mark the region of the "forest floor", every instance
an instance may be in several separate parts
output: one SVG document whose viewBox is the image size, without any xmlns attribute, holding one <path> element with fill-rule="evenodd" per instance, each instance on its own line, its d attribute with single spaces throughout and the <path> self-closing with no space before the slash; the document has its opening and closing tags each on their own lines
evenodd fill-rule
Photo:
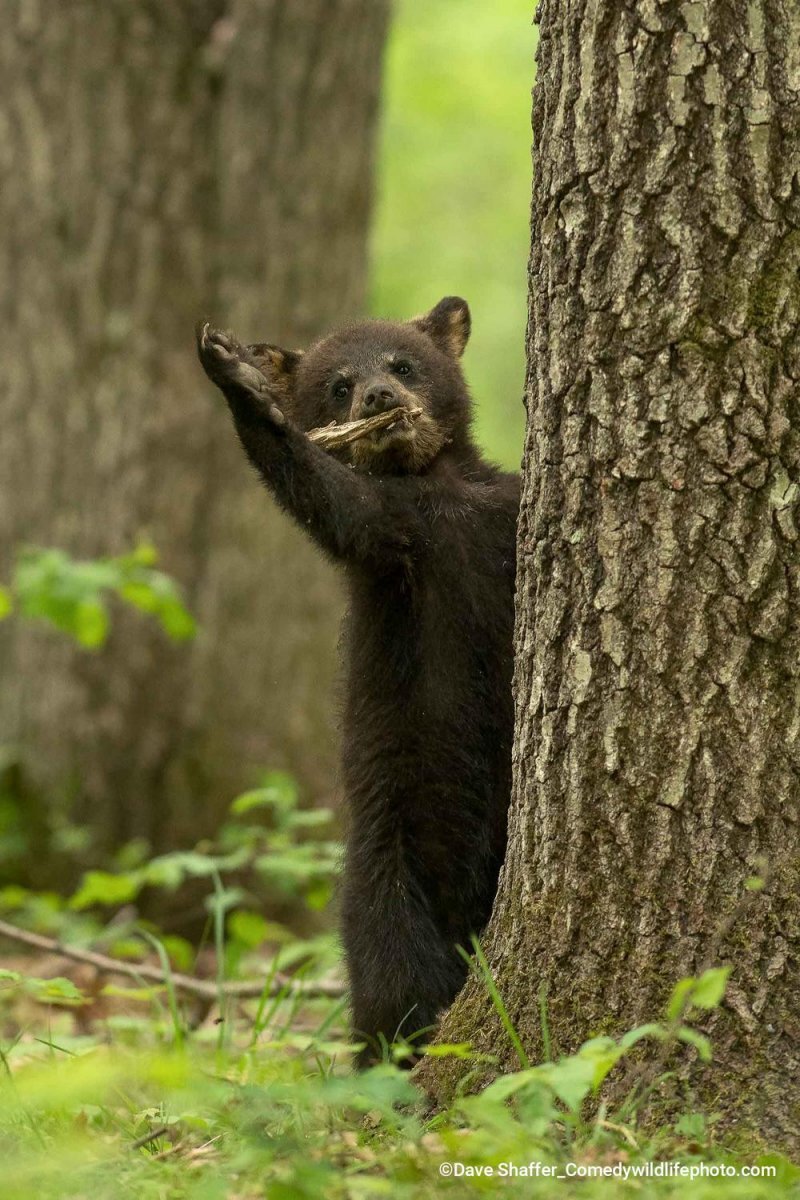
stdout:
<svg viewBox="0 0 800 1200">
<path fill-rule="evenodd" d="M 620 1048 L 598 1038 L 576 1056 L 502 1077 L 478 1095 L 463 1094 L 446 1112 L 432 1113 L 408 1073 L 387 1062 L 357 1077 L 350 1071 L 343 998 L 301 996 L 293 983 L 275 988 L 276 974 L 260 967 L 267 981 L 262 997 L 185 1004 L 176 989 L 109 976 L 56 955 L 8 954 L 0 959 L 0 1147 L 3 1153 L 2 1200 L 114 1200 L 128 1196 L 143 1200 L 294 1200 L 332 1198 L 504 1195 L 511 1197 L 743 1197 L 800 1196 L 800 1170 L 778 1155 L 736 1153 L 715 1143 L 713 1115 L 688 1112 L 669 1128 L 644 1135 L 632 1113 L 581 1115 L 597 1081 Z M 469 1058 L 465 1046 L 436 1050 Z M 772 1173 L 758 1178 L 742 1174 L 756 1166 Z M 201 974 L 214 978 L 213 954 Z"/>
</svg>

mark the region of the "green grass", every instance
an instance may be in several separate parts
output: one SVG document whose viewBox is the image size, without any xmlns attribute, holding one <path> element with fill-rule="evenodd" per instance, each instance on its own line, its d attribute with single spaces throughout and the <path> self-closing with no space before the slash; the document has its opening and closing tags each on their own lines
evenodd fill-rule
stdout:
<svg viewBox="0 0 800 1200">
<path fill-rule="evenodd" d="M 459 1099 L 450 1111 L 430 1117 L 410 1077 L 388 1062 L 359 1077 L 348 1073 L 348 1045 L 331 1028 L 332 1001 L 306 1002 L 300 1015 L 303 1028 L 286 1029 L 295 1002 L 285 996 L 254 1045 L 248 1019 L 235 1022 L 221 1052 L 212 1020 L 175 1047 L 169 1019 L 111 1018 L 93 1039 L 69 1034 L 65 1015 L 43 1010 L 39 1041 L 31 1028 L 3 1048 L 0 1087 L 0 1140 L 3 1200 L 110 1200 L 128 1196 L 143 1200 L 221 1200 L 389 1197 L 492 1195 L 502 1179 L 502 1194 L 512 1197 L 719 1197 L 755 1200 L 800 1194 L 800 1171 L 779 1157 L 758 1160 L 775 1166 L 775 1178 L 653 1179 L 497 1177 L 509 1162 L 526 1173 L 534 1162 L 559 1174 L 678 1161 L 688 1169 L 734 1169 L 753 1162 L 713 1148 L 705 1119 L 688 1113 L 677 1126 L 650 1137 L 603 1114 L 587 1122 L 580 1118 L 581 1099 L 599 1062 L 604 1070 L 609 1044 L 594 1043 L 572 1059 L 505 1076 L 480 1095 Z M 442 1175 L 442 1164 L 458 1164 L 463 1176 Z"/>
<path fill-rule="evenodd" d="M 639 1127 L 643 1104 L 683 1055 L 693 1056 L 702 1070 L 714 1071 L 713 1048 L 692 1022 L 722 1002 L 728 969 L 714 968 L 678 982 L 665 1013 L 621 1038 L 591 1037 L 573 1056 L 542 1062 L 514 1026 L 480 946 L 475 942 L 469 968 L 484 987 L 522 1069 L 498 1076 L 476 1095 L 460 1094 L 447 1111 L 433 1112 L 413 1080 L 394 1065 L 410 1048 L 386 1048 L 386 1063 L 359 1077 L 351 1074 L 345 998 L 309 996 L 305 983 L 344 976 L 335 936 L 287 927 L 266 916 L 289 901 L 309 918 L 329 902 L 341 861 L 339 844 L 329 838 L 330 811 L 304 809 L 293 779 L 275 770 L 233 803 L 215 841 L 148 859 L 135 843 L 120 852 L 112 870 L 88 870 L 70 898 L 13 887 L 0 889 L 0 915 L 11 925 L 0 962 L 0 1200 L 218 1200 L 331 1198 L 465 1196 L 502 1190 L 509 1197 L 770 1197 L 800 1194 L 800 1170 L 774 1156 L 775 1178 L 736 1177 L 735 1170 L 758 1161 L 722 1147 L 714 1114 L 687 1109 L 673 1125 L 654 1134 Z M 178 892 L 195 905 L 205 896 L 206 928 L 195 943 L 139 919 L 133 906 L 145 889 L 155 899 Z M 56 938 L 78 956 L 89 946 L 130 969 L 97 979 L 59 950 L 22 961 L 16 944 L 28 930 Z M 583 1178 L 587 1170 L 658 1167 L 659 1162 L 733 1170 L 730 1178 Z M 492 1060 L 464 1045 L 432 1046 L 429 1054 L 463 1059 L 464 1079 L 491 1078 Z M 624 1094 L 611 1110 L 598 1100 L 612 1070 Z M 540 1012 L 543 1046 L 549 1045 L 546 995 L 542 987 L 530 1002 Z M 186 973 L 205 979 L 205 995 L 186 1001 Z M 241 978 L 256 983 L 246 1000 L 228 986 Z M 160 983 L 142 978 L 143 957 L 161 972 Z M 738 1147 L 747 1132 L 734 1130 Z M 521 1173 L 506 1177 L 507 1163 Z"/>
<path fill-rule="evenodd" d="M 374 313 L 403 319 L 428 309 L 444 295 L 461 294 L 470 302 L 473 318 L 473 333 L 464 364 L 477 404 L 476 429 L 481 442 L 493 458 L 516 470 L 520 462 L 524 424 L 523 394 L 531 165 L 530 95 L 533 78 L 536 31 L 532 26 L 533 4 L 525 0 L 436 0 L 398 0 L 387 56 L 383 123 L 378 175 L 378 203 L 373 239 L 371 308 Z"/>
<path fill-rule="evenodd" d="M 721 1003 L 728 980 L 725 967 L 678 981 L 665 1014 L 617 1039 L 591 1036 L 575 1055 L 541 1063 L 516 1030 L 478 943 L 469 966 L 484 987 L 522 1069 L 498 1076 L 476 1095 L 460 1094 L 447 1111 L 433 1112 L 411 1077 L 394 1066 L 409 1047 L 386 1048 L 386 1063 L 358 1077 L 351 1073 L 344 997 L 312 997 L 296 984 L 344 975 L 332 934 L 301 935 L 265 917 L 277 896 L 313 913 L 328 902 L 340 863 L 339 846 L 328 838 L 329 811 L 303 810 L 295 783 L 282 772 L 268 772 L 258 787 L 235 799 L 216 840 L 147 860 L 135 845 L 120 853 L 114 870 L 88 870 L 71 898 L 13 888 L 0 889 L 0 913 L 14 928 L 54 936 L 75 952 L 90 946 L 128 964 L 134 977 L 86 978 L 86 968 L 59 954 L 22 961 L 9 941 L 0 960 L 0 1195 L 3 1200 L 231 1200 L 381 1197 L 417 1199 L 501 1192 L 510 1197 L 750 1197 L 800 1196 L 800 1170 L 773 1156 L 774 1178 L 752 1179 L 734 1174 L 759 1160 L 722 1148 L 714 1114 L 685 1110 L 675 1124 L 654 1134 L 638 1127 L 643 1102 L 687 1053 L 713 1072 L 713 1048 L 692 1022 Z M 205 896 L 206 932 L 196 944 L 121 914 L 143 891 Z M 662 1163 L 734 1171 L 730 1178 L 583 1178 L 586 1170 L 659 1169 Z M 435 1046 L 429 1054 L 463 1059 L 464 1079 L 491 1078 L 492 1060 L 463 1046 Z M 624 1075 L 623 1096 L 611 1111 L 598 1100 L 607 1075 L 625 1070 L 632 1054 L 636 1065 Z M 204 975 L 207 995 L 187 1001 L 180 972 Z M 542 988 L 530 1001 L 540 1009 L 543 1045 L 549 1045 L 546 996 Z M 249 999 L 234 998 L 228 985 L 241 978 L 257 982 Z M 162 983 L 146 982 L 140 973 L 143 954 L 161 970 Z"/>
</svg>

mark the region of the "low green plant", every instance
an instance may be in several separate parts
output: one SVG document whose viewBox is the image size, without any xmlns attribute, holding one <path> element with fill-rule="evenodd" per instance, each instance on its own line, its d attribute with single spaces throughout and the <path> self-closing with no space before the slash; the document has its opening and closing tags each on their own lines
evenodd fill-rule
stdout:
<svg viewBox="0 0 800 1200">
<path fill-rule="evenodd" d="M 142 542 L 128 554 L 91 560 L 76 560 L 58 548 L 25 548 L 19 552 L 11 584 L 0 589 L 0 620 L 15 613 L 26 618 L 47 622 L 89 649 L 96 649 L 106 643 L 110 630 L 109 598 L 113 596 L 130 606 L 153 616 L 172 640 L 184 640 L 195 635 L 195 622 L 183 604 L 178 586 L 170 577 L 156 568 L 158 554 L 152 545 Z"/>
<path fill-rule="evenodd" d="M 641 1101 L 668 1078 L 675 1056 L 694 1054 L 703 1069 L 712 1069 L 712 1047 L 694 1019 L 721 1004 L 728 971 L 718 966 L 677 982 L 661 1020 L 645 1023 L 621 1037 L 590 1036 L 576 1053 L 538 1062 L 514 1027 L 479 943 L 473 943 L 470 967 L 487 992 L 522 1066 L 470 1094 L 466 1085 L 448 1108 L 433 1112 L 413 1076 L 396 1065 L 409 1046 L 385 1046 L 385 1061 L 361 1075 L 352 1074 L 345 997 L 318 985 L 341 975 L 332 935 L 302 939 L 264 915 L 258 891 L 263 884 L 314 906 L 327 901 L 339 861 L 339 846 L 324 835 L 328 812 L 305 812 L 292 779 L 273 771 L 235 803 L 217 841 L 149 860 L 142 843 L 125 848 L 114 871 L 87 873 L 75 895 L 60 902 L 18 890 L 19 911 L 58 911 L 67 923 L 61 935 L 74 944 L 89 943 L 117 956 L 148 954 L 161 971 L 161 982 L 95 983 L 88 993 L 73 979 L 9 965 L 0 972 L 0 1141 L 3 1200 L 110 1200 L 128 1196 L 141 1200 L 303 1200 L 381 1197 L 422 1200 L 444 1192 L 457 1198 L 498 1192 L 511 1197 L 689 1197 L 693 1200 L 761 1200 L 800 1195 L 800 1169 L 778 1155 L 736 1153 L 717 1138 L 716 1115 L 689 1107 L 661 1129 L 640 1126 Z M 194 971 L 197 947 L 156 929 L 116 919 L 144 888 L 176 889 L 191 880 L 207 889 L 208 941 L 215 965 L 198 1017 L 174 973 Z M 463 1058 L 470 1081 L 492 1072 L 492 1060 L 464 1045 L 428 1045 L 416 1041 L 414 1052 Z M 630 1086 L 618 1103 L 604 1102 L 602 1088 L 631 1066 Z M 550 1046 L 545 991 L 539 991 L 543 1046 Z M 235 991 L 238 976 L 262 981 L 245 995 Z M 759 1178 L 738 1173 L 754 1164 L 774 1172 Z M 665 1173 L 676 1163 L 686 1176 Z"/>
<path fill-rule="evenodd" d="M 328 808 L 302 810 L 295 781 L 285 772 L 275 771 L 265 774 L 260 786 L 238 797 L 231 806 L 231 818 L 224 824 L 216 841 L 150 858 L 129 857 L 129 866 L 115 871 L 91 870 L 85 873 L 78 888 L 68 903 L 71 910 L 79 912 L 99 906 L 116 907 L 134 901 L 146 887 L 174 892 L 189 880 L 207 879 L 215 884 L 207 900 L 208 911 L 219 922 L 221 912 L 238 949 L 251 949 L 270 938 L 285 939 L 285 930 L 264 918 L 258 910 L 264 907 L 269 896 L 320 911 L 329 903 L 341 860 L 341 843 L 323 835 L 334 816 Z"/>
<path fill-rule="evenodd" d="M 388 1062 L 358 1076 L 349 1072 L 349 1046 L 341 1031 L 342 1003 L 318 998 L 304 1002 L 301 1013 L 287 991 L 261 1009 L 260 1028 L 254 1037 L 254 1012 L 240 1013 L 222 1047 L 213 1030 L 200 1029 L 168 1048 L 160 1043 L 151 1020 L 108 1023 L 91 1038 L 69 1035 L 63 1010 L 10 1037 L 0 1051 L 0 1146 L 4 1155 L 3 1200 L 75 1200 L 135 1196 L 139 1200 L 228 1200 L 396 1197 L 420 1200 L 444 1192 L 455 1197 L 502 1193 L 514 1197 L 689 1196 L 696 1200 L 800 1195 L 800 1170 L 777 1154 L 746 1158 L 713 1143 L 713 1123 L 704 1114 L 686 1111 L 670 1126 L 647 1134 L 600 1106 L 586 1116 L 586 1103 L 633 1046 L 674 1037 L 673 1020 L 718 1003 L 725 980 L 717 971 L 677 985 L 664 1023 L 640 1027 L 621 1039 L 590 1038 L 576 1054 L 499 1077 L 479 1094 L 459 1097 L 449 1109 L 431 1114 L 412 1076 Z M 721 1175 L 689 1179 L 643 1174 L 669 1162 Z M 745 1163 L 772 1169 L 772 1177 L 747 1178 L 735 1175 Z M 624 1168 L 629 1177 L 585 1177 L 589 1172 Z M 468 1046 L 436 1050 L 470 1057 Z"/>
</svg>

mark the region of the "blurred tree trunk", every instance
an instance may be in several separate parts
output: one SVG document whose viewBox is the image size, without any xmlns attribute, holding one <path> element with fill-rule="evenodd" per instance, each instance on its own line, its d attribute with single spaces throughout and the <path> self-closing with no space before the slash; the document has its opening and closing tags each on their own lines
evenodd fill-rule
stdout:
<svg viewBox="0 0 800 1200">
<path fill-rule="evenodd" d="M 192 645 L 175 645 L 141 615 L 117 612 L 110 644 L 96 656 L 72 649 L 61 636 L 11 620 L 1 628 L 0 741 L 18 746 L 35 784 L 98 829 L 107 846 L 141 834 L 158 847 L 211 830 L 239 787 L 252 783 L 260 767 L 292 769 L 319 796 L 333 776 L 331 694 L 339 598 L 331 570 L 277 511 L 253 479 L 223 411 L 195 361 L 193 323 L 206 314 L 245 337 L 298 344 L 362 310 L 381 62 L 387 15 L 383 0 L 187 0 L 134 4 L 118 0 L 8 0 L 0 42 L 2 104 L 0 111 L 0 301 L 5 339 L 0 472 L 0 579 L 9 577 L 15 549 L 23 543 L 62 547 L 78 557 L 122 552 L 142 536 L 152 539 L 200 622 L 200 635 Z"/>
<path fill-rule="evenodd" d="M 680 1068 L 730 1121 L 795 1150 L 800 1143 L 797 1079 L 800 1062 L 800 563 L 798 544 L 800 445 L 800 133 L 798 27 L 779 0 L 631 7 L 620 0 L 543 1 L 534 112 L 535 161 L 528 345 L 528 425 L 519 543 L 515 757 L 509 852 L 485 946 L 511 1018 L 535 1061 L 542 1049 L 537 994 L 546 983 L 553 1047 L 566 1054 L 595 1032 L 619 1033 L 661 1016 L 673 984 L 715 960 L 733 965 L 726 1001 L 706 1022 L 716 1055 L 703 1074 L 685 1059 Z M 481 987 L 471 983 L 451 1010 L 441 1035 L 448 1041 L 468 1040 L 514 1067 L 514 1054 Z M 727 931 L 724 925 L 765 861 L 769 882 Z M 423 1077 L 435 1091 L 451 1087 L 458 1065 L 430 1063 Z"/>
</svg>

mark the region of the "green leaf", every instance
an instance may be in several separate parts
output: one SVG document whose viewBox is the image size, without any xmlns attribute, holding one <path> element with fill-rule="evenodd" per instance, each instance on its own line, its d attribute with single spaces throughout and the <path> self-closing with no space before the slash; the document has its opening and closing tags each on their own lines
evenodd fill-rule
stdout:
<svg viewBox="0 0 800 1200">
<path fill-rule="evenodd" d="M 261 808 L 273 806 L 276 802 L 275 794 L 270 789 L 262 788 L 251 790 L 240 795 L 232 802 L 230 810 L 234 815 L 242 815 L 254 810 Z"/>
<path fill-rule="evenodd" d="M 114 997 L 141 1002 L 152 1001 L 164 988 L 165 984 L 155 984 L 149 987 L 132 987 L 108 983 L 103 986 L 101 992 L 102 996 Z"/>
<path fill-rule="evenodd" d="M 143 580 L 131 580 L 120 584 L 118 588 L 119 595 L 130 605 L 150 614 L 157 612 L 160 603 L 149 584 Z"/>
<path fill-rule="evenodd" d="M 675 1130 L 678 1135 L 700 1141 L 705 1138 L 707 1131 L 707 1122 L 704 1114 L 698 1113 L 685 1113 L 678 1118 L 675 1124 Z"/>
<path fill-rule="evenodd" d="M 51 979 L 30 978 L 26 979 L 26 987 L 38 1000 L 54 1000 L 66 1002 L 72 1004 L 84 1004 L 86 998 L 71 980 L 61 977 L 55 977 Z"/>
<path fill-rule="evenodd" d="M 179 601 L 175 600 L 174 602 L 162 604 L 158 614 L 162 627 L 169 637 L 174 641 L 184 641 L 193 639 L 196 635 L 197 625 L 195 620 Z"/>
<path fill-rule="evenodd" d="M 166 934 L 160 938 L 170 960 L 179 971 L 190 971 L 195 957 L 195 949 L 188 940 L 178 935 Z"/>
<path fill-rule="evenodd" d="M 170 577 L 151 568 L 156 556 L 151 547 L 143 546 L 128 554 L 113 558 L 83 561 L 73 560 L 61 550 L 28 548 L 18 555 L 13 584 L 21 615 L 45 620 L 67 633 L 88 648 L 96 648 L 104 643 L 108 635 L 109 621 L 106 605 L 108 593 L 115 592 L 130 605 L 153 615 L 172 639 L 183 639 L 193 636 L 196 624 L 182 604 L 178 587 Z"/>
<path fill-rule="evenodd" d="M 75 606 L 71 632 L 80 643 L 87 648 L 94 649 L 104 645 L 109 632 L 109 619 L 103 603 L 98 599 L 87 599 L 81 601 Z"/>
<path fill-rule="evenodd" d="M 331 901 L 333 894 L 333 883 L 329 880 L 320 879 L 306 889 L 304 896 L 305 903 L 310 910 L 316 912 L 320 912 L 324 910 Z"/>
<path fill-rule="evenodd" d="M 9 911 L 22 907 L 27 901 L 31 894 L 29 890 L 18 885 L 8 885 L 0 890 L 0 910 Z"/>
<path fill-rule="evenodd" d="M 424 1049 L 425 1055 L 429 1057 L 454 1057 L 460 1059 L 469 1059 L 473 1053 L 471 1043 L 445 1043 L 428 1045 Z"/>
<path fill-rule="evenodd" d="M 144 952 L 143 944 L 138 937 L 129 936 L 116 938 L 108 946 L 108 952 L 112 957 L 117 958 L 138 961 L 142 959 Z"/>
<path fill-rule="evenodd" d="M 141 540 L 129 555 L 121 557 L 119 561 L 123 564 L 129 563 L 133 566 L 137 566 L 150 568 L 155 567 L 158 561 L 158 553 L 154 545 L 146 540 Z"/>
<path fill-rule="evenodd" d="M 624 1056 L 625 1050 L 618 1042 L 607 1036 L 602 1036 L 591 1039 L 582 1045 L 576 1057 L 591 1064 L 593 1068 L 592 1083 L 592 1090 L 597 1091 L 603 1081 L 619 1060 Z"/>
<path fill-rule="evenodd" d="M 240 909 L 230 914 L 227 922 L 229 934 L 233 939 L 242 943 L 252 950 L 267 940 L 269 929 L 267 922 L 260 914 L 250 911 Z"/>
<path fill-rule="evenodd" d="M 265 776 L 261 787 L 249 791 L 238 797 L 231 806 L 231 812 L 238 816 L 257 808 L 268 807 L 272 808 L 279 823 L 288 818 L 293 821 L 298 814 L 294 813 L 298 800 L 298 791 L 296 781 L 289 773 L 281 771 L 272 771 Z"/>
<path fill-rule="evenodd" d="M 0 969 L 0 985 L 5 982 L 21 988 L 29 995 L 42 1002 L 58 1001 L 70 1004 L 81 1004 L 85 1003 L 86 998 L 72 981 L 63 977 L 43 978 L 35 976 L 25 975 L 15 971 Z"/>
<path fill-rule="evenodd" d="M 583 1057 L 579 1053 L 549 1066 L 541 1068 L 543 1074 L 556 1096 L 574 1113 L 578 1112 L 584 1100 L 594 1088 L 596 1065 L 589 1057 Z"/>
<path fill-rule="evenodd" d="M 620 1046 L 624 1049 L 629 1049 L 639 1041 L 646 1037 L 652 1037 L 663 1042 L 668 1033 L 662 1025 L 655 1023 L 648 1023 L 634 1029 L 625 1034 L 620 1040 Z"/>
<path fill-rule="evenodd" d="M 143 884 L 138 873 L 116 874 L 100 871 L 89 871 L 84 874 L 82 882 L 79 888 L 69 901 L 70 908 L 80 910 L 95 904 L 108 905 L 117 905 L 126 903 L 135 898 Z"/>
<path fill-rule="evenodd" d="M 693 1005 L 703 1009 L 712 1009 L 718 1007 L 723 998 L 731 968 L 726 967 L 708 969 L 698 978 L 692 991 L 691 1000 Z"/>
<path fill-rule="evenodd" d="M 0 587 L 0 620 L 6 618 L 13 611 L 13 603 L 10 591 L 4 587 Z"/>
<path fill-rule="evenodd" d="M 274 853 L 258 856 L 254 862 L 254 866 L 263 877 L 272 881 L 284 883 L 288 886 L 295 886 L 306 883 L 319 874 L 320 866 L 313 854 L 313 849 L 308 847 L 291 847 L 280 853 Z"/>
<path fill-rule="evenodd" d="M 702 1061 L 707 1062 L 711 1061 L 712 1057 L 712 1048 L 709 1039 L 697 1031 L 687 1026 L 682 1026 L 677 1032 L 677 1037 L 681 1041 L 695 1046 Z"/>
<path fill-rule="evenodd" d="M 172 890 L 179 886 L 186 877 L 204 878 L 212 876 L 217 872 L 237 869 L 247 861 L 248 853 L 246 848 L 241 848 L 226 856 L 209 855 L 196 851 L 178 851 L 156 857 L 143 867 L 140 872 L 145 883 L 154 886 L 161 886 Z"/>
<path fill-rule="evenodd" d="M 518 1092 L 534 1085 L 541 1087 L 547 1085 L 546 1068 L 534 1067 L 502 1075 L 494 1080 L 481 1092 L 481 1096 L 488 1099 L 504 1101 Z"/>
<path fill-rule="evenodd" d="M 221 889 L 207 896 L 204 901 L 205 908 L 212 913 L 222 912 L 227 913 L 236 908 L 241 902 L 247 898 L 247 893 L 241 888 L 235 887 Z"/>
<path fill-rule="evenodd" d="M 686 1004 L 688 995 L 692 990 L 696 982 L 695 977 L 687 977 L 680 980 L 675 986 L 671 995 L 667 1008 L 667 1016 L 668 1020 L 673 1021 L 677 1020 L 683 1012 Z"/>
<path fill-rule="evenodd" d="M 304 810 L 291 813 L 288 818 L 287 823 L 291 828 L 315 828 L 330 823 L 333 817 L 333 813 L 327 808 Z"/>
<path fill-rule="evenodd" d="M 167 634 L 174 640 L 187 640 L 196 634 L 196 622 L 181 603 L 176 586 L 169 577 L 160 572 L 140 569 L 131 577 L 121 582 L 117 590 L 120 596 L 128 603 L 142 611 L 152 614 L 158 619 Z"/>
</svg>

